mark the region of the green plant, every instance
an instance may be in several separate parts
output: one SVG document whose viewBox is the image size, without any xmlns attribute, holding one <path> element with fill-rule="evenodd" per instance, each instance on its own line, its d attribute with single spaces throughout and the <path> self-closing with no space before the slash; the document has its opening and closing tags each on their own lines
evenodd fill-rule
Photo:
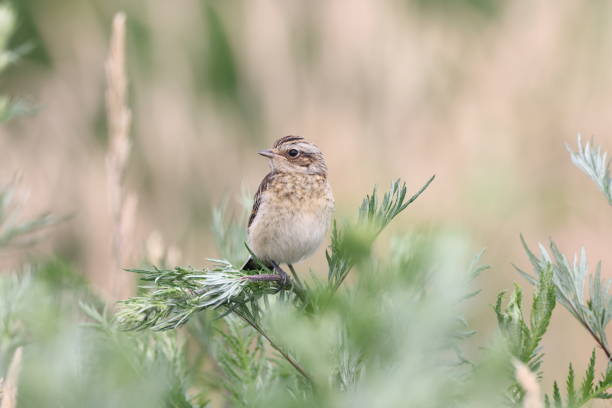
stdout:
<svg viewBox="0 0 612 408">
<path fill-rule="evenodd" d="M 10 246 L 22 246 L 30 244 L 33 242 L 35 234 L 45 228 L 58 222 L 61 218 L 52 216 L 51 214 L 46 213 L 25 221 L 20 218 L 19 210 L 20 203 L 18 197 L 18 185 L 16 181 L 15 181 L 0 187 L 0 248 Z"/>
<path fill-rule="evenodd" d="M 12 404 L 16 397 L 19 406 L 48 406 L 49 400 L 62 407 L 156 406 L 179 407 L 204 407 L 207 397 L 201 393 L 187 395 L 190 381 L 183 338 L 177 333 L 126 333 L 118 329 L 110 319 L 102 301 L 92 294 L 86 283 L 68 264 L 53 260 L 40 260 L 22 266 L 18 271 L 3 272 L 0 276 L 0 379 L 6 376 L 6 386 L 12 385 L 3 396 L 0 380 L 0 403 Z M 11 238 L 0 241 L 0 253 L 16 243 L 23 243 L 25 238 L 47 222 L 19 221 L 15 214 L 19 203 L 9 206 L 2 206 L 1 227 L 10 219 L 10 234 L 3 235 Z M 8 382 L 10 375 L 9 364 L 13 366 L 22 349 L 23 357 L 18 360 L 22 374 Z M 0 190 L 0 197 L 4 197 L 10 192 Z M 2 400 L 10 397 L 10 403 Z"/>
<path fill-rule="evenodd" d="M 17 22 L 17 18 L 15 13 L 11 7 L 7 4 L 0 4 L 0 73 L 9 66 L 15 63 L 21 56 L 29 51 L 31 47 L 27 44 L 19 47 L 13 50 L 8 50 L 9 41 L 15 29 Z M 8 96 L 0 95 L 0 123 L 5 122 L 17 116 L 28 112 L 29 108 L 24 102 L 17 100 L 12 100 Z"/>
<path fill-rule="evenodd" d="M 541 341 L 548 328 L 556 302 L 569 309 L 604 348 L 609 296 L 597 273 L 591 279 L 589 301 L 579 295 L 588 271 L 584 255 L 571 266 L 554 246 L 552 258 L 545 251 L 540 259 L 526 247 L 536 273 L 526 276 L 536 287 L 529 318 L 523 311 L 522 290 L 517 286 L 504 306 L 505 294 L 499 294 L 495 308 L 501 335 L 478 354 L 465 352 L 463 345 L 474 334 L 464 317 L 468 301 L 480 292 L 472 287 L 477 276 L 488 267 L 480 263 L 482 252 L 470 260 L 466 238 L 442 232 L 404 234 L 392 237 L 388 246 L 374 250 L 374 241 L 388 223 L 408 206 L 424 189 L 408 200 L 405 186 L 396 181 L 380 201 L 375 192 L 365 198 L 355 222 L 336 223 L 329 251 L 327 280 L 314 273 L 302 279 L 299 288 L 282 289 L 276 280 L 261 280 L 271 272 L 263 269 L 250 275 L 224 260 L 212 261 L 207 268 L 179 267 L 172 269 L 151 266 L 133 270 L 141 279 L 140 295 L 122 302 L 113 319 L 101 301 L 91 294 L 82 280 L 73 280 L 71 269 L 59 263 L 35 264 L 22 276 L 0 278 L 8 307 L 3 308 L 2 350 L 9 357 L 18 346 L 25 346 L 23 373 L 20 380 L 19 399 L 29 406 L 51 398 L 68 407 L 120 405 L 141 406 L 202 407 L 220 399 L 231 406 L 268 407 L 307 406 L 447 407 L 538 406 L 539 388 L 528 390 L 525 378 L 512 376 L 512 359 L 520 360 L 536 379 L 543 378 Z M 542 402 L 551 406 L 581 407 L 595 399 L 609 398 L 610 369 L 596 381 L 594 353 L 579 385 L 574 370 L 570 367 L 564 398 L 558 384 Z M 236 242 L 244 237 L 241 229 L 223 225 L 227 218 L 220 213 L 214 227 L 223 253 L 237 253 Z M 68 381 L 74 386 L 68 391 L 60 386 Z M 72 358 L 66 350 L 81 350 Z M 352 269 L 350 284 L 342 285 Z M 39 372 L 52 373 L 41 380 Z M 4 371 L 10 358 L 2 361 Z"/>
<path fill-rule="evenodd" d="M 327 252 L 328 278 L 325 283 L 313 275 L 307 284 L 297 284 L 289 291 L 282 290 L 276 281 L 256 279 L 271 272 L 263 269 L 263 275 L 248 275 L 222 260 L 203 270 L 177 267 L 173 270 L 150 268 L 132 270 L 140 275 L 143 283 L 141 296 L 123 302 L 117 317 L 120 325 L 129 330 L 148 328 L 159 330 L 178 328 L 204 309 L 216 310 L 216 332 L 220 334 L 223 352 L 215 357 L 224 374 L 220 389 L 238 406 L 334 405 L 333 401 L 392 407 L 401 402 L 393 394 L 399 384 L 393 381 L 379 382 L 389 376 L 405 379 L 404 387 L 409 390 L 413 406 L 488 406 L 501 403 L 503 397 L 510 406 L 521 406 L 528 397 L 523 381 L 509 376 L 510 356 L 524 363 L 537 379 L 543 378 L 541 341 L 547 330 L 557 301 L 569 310 L 592 335 L 605 352 L 609 351 L 605 334 L 610 306 L 608 286 L 601 283 L 599 269 L 590 279 L 590 301 L 585 301 L 582 293 L 588 270 L 584 252 L 572 267 L 552 243 L 554 261 L 542 247 L 542 259 L 536 257 L 523 242 L 535 272 L 534 276 L 518 269 L 536 288 L 529 318 L 525 317 L 522 304 L 522 290 L 517 286 L 504 307 L 504 293 L 500 294 L 494 307 L 503 341 L 493 343 L 489 351 L 474 361 L 462 352 L 461 343 L 473 334 L 461 316 L 461 304 L 479 292 L 468 289 L 470 280 L 488 267 L 479 265 L 480 254 L 470 265 L 458 261 L 465 252 L 461 240 L 438 238 L 426 242 L 415 236 L 394 239 L 389 254 L 381 258 L 372 252 L 373 242 L 386 225 L 425 190 L 433 178 L 411 198 L 406 201 L 406 188 L 395 181 L 380 202 L 375 191 L 364 200 L 355 223 L 334 223 L 330 248 Z M 594 379 L 594 354 L 580 387 L 574 385 L 575 374 L 571 367 L 567 381 L 565 406 L 556 382 L 552 395 L 545 397 L 544 403 L 551 406 L 580 407 L 594 399 L 609 398 L 610 369 L 598 383 Z M 235 248 L 236 238 L 228 237 L 228 231 L 241 232 L 220 225 L 219 216 L 214 230 L 224 232 L 221 241 Z M 354 267 L 357 271 L 353 284 L 341 291 L 337 290 Z M 509 392 L 475 392 L 489 384 Z M 279 354 L 270 360 L 264 353 L 266 343 Z M 261 390 L 277 389 L 279 385 L 288 392 L 271 392 L 262 397 Z M 537 389 L 529 395 L 532 402 L 540 399 Z M 382 402 L 373 396 L 388 395 Z M 459 264 L 466 265 L 461 272 L 456 269 Z"/>
<path fill-rule="evenodd" d="M 551 293 L 554 293 L 556 300 L 571 313 L 581 326 L 585 328 L 606 356 L 607 367 L 599 382 L 595 382 L 595 364 L 596 354 L 594 350 L 580 387 L 576 387 L 574 370 L 571 363 L 566 381 L 566 396 L 563 400 L 557 381 L 554 384 L 552 396 L 545 396 L 545 406 L 574 408 L 583 406 L 595 399 L 611 399 L 612 395 L 608 391 L 612 385 L 612 360 L 611 351 L 606 335 L 606 329 L 612 317 L 612 295 L 610 291 L 612 279 L 603 280 L 601 274 L 601 263 L 598 263 L 594 273 L 590 273 L 585 249 L 582 248 L 579 255 L 575 255 L 571 263 L 551 239 L 549 246 L 550 254 L 543 245 L 539 244 L 540 256 L 535 255 L 521 235 L 521 240 L 532 266 L 534 274 L 530 274 L 517 267 L 518 272 L 537 288 L 531 315 L 532 327 L 528 328 L 524 321 L 520 307 L 520 291 L 517 289 L 506 311 L 501 311 L 501 294 L 498 300 L 496 310 L 500 326 L 505 333 L 514 356 L 529 365 L 532 370 L 538 371 L 542 356 L 536 353 L 541 336 L 546 330 L 554 304 Z M 567 147 L 574 164 L 588 175 L 597 185 L 611 204 L 610 188 L 609 161 L 605 152 L 588 142 L 583 146 L 579 135 L 577 141 L 578 149 L 576 153 Z M 513 396 L 516 401 L 522 400 L 523 394 L 521 388 L 515 387 Z M 516 334 L 510 336 L 508 328 L 512 328 Z"/>
<path fill-rule="evenodd" d="M 510 363 L 498 345 L 477 361 L 471 361 L 462 351 L 461 343 L 473 334 L 462 315 L 463 303 L 478 292 L 468 289 L 472 281 L 485 268 L 476 260 L 468 261 L 464 239 L 444 234 L 428 237 L 413 235 L 394 237 L 388 254 L 377 256 L 372 250 L 374 240 L 387 225 L 425 190 L 433 178 L 413 196 L 407 199 L 407 188 L 397 180 L 380 201 L 376 191 L 366 197 L 360 208 L 356 222 L 335 223 L 328 253 L 328 280 L 324 281 L 314 275 L 301 283 L 300 289 L 282 290 L 275 281 L 257 279 L 271 272 L 262 269 L 262 275 L 248 275 L 227 261 L 217 261 L 205 269 L 181 267 L 170 269 L 151 267 L 132 270 L 142 278 L 140 296 L 122 302 L 116 318 L 120 326 L 128 330 L 162 330 L 201 325 L 203 315 L 214 329 L 206 334 L 217 340 L 209 357 L 221 371 L 221 380 L 213 382 L 235 406 L 326 406 L 349 404 L 392 406 L 406 402 L 405 396 L 397 393 L 400 380 L 415 406 L 490 406 L 501 401 L 501 393 L 490 392 L 501 384 L 510 385 L 505 375 L 487 376 L 488 371 L 500 371 Z M 233 233 L 243 235 L 242 231 L 221 225 L 219 216 L 214 230 L 223 232 L 220 241 L 232 248 L 236 240 L 227 234 Z M 352 284 L 339 291 L 351 269 L 357 270 Z M 391 374 L 397 381 L 386 381 Z M 275 353 L 264 352 L 269 346 Z M 208 309 L 212 314 L 201 314 Z"/>
<path fill-rule="evenodd" d="M 259 274 L 249 274 L 236 268 L 227 260 L 211 260 L 212 266 L 201 270 L 179 267 L 172 269 L 160 269 L 156 267 L 129 270 L 140 275 L 142 281 L 149 284 L 141 286 L 144 295 L 121 302 L 123 307 L 118 314 L 118 320 L 125 329 L 151 328 L 158 330 L 176 328 L 185 323 L 193 313 L 209 308 L 215 309 L 221 308 L 226 312 L 237 313 L 255 321 L 259 320 L 260 309 L 258 300 L 262 297 L 279 291 L 278 282 L 261 280 Z M 334 222 L 330 251 L 326 252 L 329 267 L 328 278 L 330 290 L 335 291 L 344 280 L 357 259 L 354 255 L 368 250 L 376 237 L 392 219 L 414 201 L 427 187 L 433 180 L 433 176 L 416 194 L 406 201 L 406 186 L 400 184 L 399 180 L 393 183 L 389 192 L 385 194 L 379 207 L 376 190 L 365 198 L 359 211 L 358 221 L 356 225 L 347 224 L 340 228 Z M 216 221 L 215 230 L 221 236 L 219 241 L 233 247 L 234 239 L 228 239 L 226 231 L 232 231 L 219 226 L 220 221 Z M 242 234 L 235 230 L 234 234 Z M 354 245 L 360 247 L 356 251 Z M 305 303 L 306 299 L 298 299 Z"/>
<path fill-rule="evenodd" d="M 612 205 L 612 180 L 610 176 L 609 163 L 607 152 L 602 152 L 601 147 L 595 146 L 591 142 L 587 142 L 583 147 L 581 136 L 577 136 L 577 150 L 575 153 L 568 144 L 566 148 L 570 154 L 571 159 L 573 163 L 593 180 L 600 189 L 608 201 L 609 204 Z"/>
<path fill-rule="evenodd" d="M 542 377 L 541 367 L 543 356 L 540 345 L 543 336 L 548 328 L 555 305 L 555 294 L 552 279 L 552 270 L 548 268 L 533 282 L 536 287 L 531 309 L 530 318 L 527 322 L 523 314 L 522 290 L 516 286 L 505 308 L 501 308 L 505 294 L 504 291 L 498 295 L 494 309 L 497 316 L 498 325 L 512 355 L 527 366 L 530 371 L 535 372 L 538 379 Z M 510 387 L 509 394 L 510 401 L 515 404 L 520 403 L 525 395 L 525 391 L 517 382 Z"/>
</svg>

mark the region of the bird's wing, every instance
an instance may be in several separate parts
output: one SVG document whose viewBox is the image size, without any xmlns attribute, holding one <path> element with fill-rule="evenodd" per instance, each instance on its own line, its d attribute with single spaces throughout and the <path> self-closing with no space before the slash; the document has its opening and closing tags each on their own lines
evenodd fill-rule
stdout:
<svg viewBox="0 0 612 408">
<path fill-rule="evenodd" d="M 248 223 L 248 227 L 250 227 L 254 220 L 257 214 L 262 198 L 262 194 L 267 190 L 270 183 L 275 176 L 275 172 L 270 172 L 265 176 L 260 184 L 256 193 L 255 193 L 253 205 L 251 213 L 249 219 Z"/>
</svg>

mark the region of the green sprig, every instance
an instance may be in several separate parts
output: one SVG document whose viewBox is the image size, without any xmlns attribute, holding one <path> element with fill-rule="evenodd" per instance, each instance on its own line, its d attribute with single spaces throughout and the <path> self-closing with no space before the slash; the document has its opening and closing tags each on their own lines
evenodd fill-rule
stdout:
<svg viewBox="0 0 612 408">
<path fill-rule="evenodd" d="M 223 306 L 232 309 L 253 301 L 262 295 L 273 291 L 273 284 L 268 282 L 252 282 L 247 279 L 248 275 L 225 260 L 209 260 L 213 266 L 199 270 L 189 267 L 177 267 L 173 269 L 162 269 L 155 267 L 128 270 L 140 275 L 143 285 L 141 285 L 142 295 L 119 302 L 121 306 L 116 316 L 120 326 L 126 330 L 139 330 L 149 328 L 155 330 L 164 330 L 176 328 L 186 323 L 194 313 L 207 309 L 216 309 Z"/>
<path fill-rule="evenodd" d="M 508 345 L 510 351 L 513 356 L 527 365 L 531 371 L 535 372 L 539 378 L 543 375 L 540 370 L 543 357 L 540 346 L 541 340 L 549 325 L 555 305 L 555 295 L 552 280 L 552 272 L 550 268 L 541 274 L 536 284 L 536 293 L 534 294 L 529 322 L 525 320 L 522 307 L 522 290 L 517 285 L 511 295 L 505 308 L 502 306 L 505 294 L 504 292 L 499 294 L 494 309 L 497 317 L 498 325 Z M 511 388 L 511 398 L 515 401 L 521 401 L 523 397 L 523 390 L 515 383 Z"/>
<path fill-rule="evenodd" d="M 384 194 L 381 202 L 379 200 L 376 188 L 365 197 L 359 209 L 358 218 L 358 223 L 354 225 L 347 224 L 340 228 L 334 220 L 331 235 L 331 244 L 326 254 L 328 266 L 328 281 L 333 291 L 337 290 L 348 275 L 351 269 L 357 262 L 360 256 L 366 255 L 377 236 L 397 215 L 403 211 L 425 191 L 434 180 L 435 174 L 412 196 L 406 200 L 407 190 L 406 184 L 399 179 L 392 183 L 389 191 Z"/>
<path fill-rule="evenodd" d="M 590 360 L 582 381 L 578 389 L 576 388 L 575 379 L 575 372 L 571 363 L 569 364 L 568 375 L 566 381 L 566 394 L 564 400 L 562 396 L 556 381 L 554 382 L 552 399 L 555 405 L 551 404 L 549 395 L 545 396 L 545 406 L 559 408 L 578 408 L 586 405 L 595 399 L 611 399 L 612 395 L 606 391 L 612 386 L 612 370 L 608 369 L 599 382 L 595 382 L 596 353 L 594 348 L 592 352 Z"/>
<path fill-rule="evenodd" d="M 610 175 L 609 162 L 607 152 L 602 152 L 601 146 L 595 146 L 592 142 L 588 142 L 583 146 L 581 136 L 577 135 L 577 150 L 575 153 L 566 143 L 566 148 L 570 154 L 571 159 L 574 164 L 594 181 L 605 196 L 611 206 L 612 204 L 612 179 Z"/>
<path fill-rule="evenodd" d="M 612 358 L 606 335 L 606 328 L 612 317 L 612 295 L 608 292 L 612 284 L 612 279 L 603 280 L 601 276 L 601 263 L 597 264 L 594 274 L 589 273 L 586 252 L 583 247 L 578 255 L 575 255 L 572 263 L 562 254 L 554 242 L 550 241 L 551 256 L 543 245 L 539 245 L 540 253 L 539 257 L 531 251 L 524 238 L 521 236 L 522 243 L 534 270 L 535 276 L 530 274 L 515 266 L 518 271 L 532 284 L 536 284 L 540 275 L 545 271 L 551 269 L 553 273 L 552 280 L 555 287 L 557 300 L 586 328 L 600 346 L 608 358 Z M 585 284 L 588 278 L 588 291 L 589 299 L 585 298 Z"/>
</svg>

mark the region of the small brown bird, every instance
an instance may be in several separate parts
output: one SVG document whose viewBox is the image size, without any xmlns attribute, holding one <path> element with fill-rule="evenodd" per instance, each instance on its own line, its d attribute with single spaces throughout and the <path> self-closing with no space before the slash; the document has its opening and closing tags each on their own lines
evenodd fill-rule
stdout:
<svg viewBox="0 0 612 408">
<path fill-rule="evenodd" d="M 298 136 L 285 136 L 275 142 L 272 149 L 260 151 L 259 154 L 269 159 L 271 170 L 263 179 L 255 195 L 253 207 L 248 224 L 248 244 L 255 256 L 286 279 L 286 274 L 278 265 L 287 264 L 293 270 L 292 264 L 307 258 L 319 247 L 329 228 L 334 207 L 332 190 L 327 178 L 327 168 L 323 155 L 317 146 Z M 260 269 L 250 257 L 242 269 L 249 270 Z"/>
</svg>

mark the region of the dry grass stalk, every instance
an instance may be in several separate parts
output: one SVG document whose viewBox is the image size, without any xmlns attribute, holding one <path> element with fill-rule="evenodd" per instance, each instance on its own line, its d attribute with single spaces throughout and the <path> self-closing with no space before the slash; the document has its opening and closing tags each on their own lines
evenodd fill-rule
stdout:
<svg viewBox="0 0 612 408">
<path fill-rule="evenodd" d="M 514 364 L 516 372 L 516 379 L 525 392 L 523 404 L 523 408 L 544 408 L 540 395 L 540 387 L 536 375 L 523 363 L 517 360 Z"/>
<path fill-rule="evenodd" d="M 15 352 L 8 371 L 7 376 L 2 388 L 0 408 L 15 408 L 17 405 L 17 401 L 18 381 L 21 369 L 22 353 L 22 349 L 20 346 Z"/>
<path fill-rule="evenodd" d="M 129 254 L 137 201 L 135 195 L 126 195 L 123 187 L 126 168 L 130 153 L 131 145 L 129 138 L 129 130 L 131 122 L 131 112 L 127 104 L 127 77 L 125 69 L 125 44 L 126 18 L 124 13 L 117 13 L 113 20 L 110 48 L 105 67 L 107 84 L 106 95 L 107 118 L 109 134 L 109 150 L 106 158 L 109 204 L 113 221 L 113 254 L 115 265 L 113 277 L 112 295 L 116 300 L 126 294 L 119 292 L 124 289 L 119 287 L 119 281 L 123 275 L 121 270 L 126 261 Z"/>
<path fill-rule="evenodd" d="M 171 245 L 166 247 L 162 234 L 157 231 L 153 231 L 147 239 L 145 250 L 145 258 L 150 264 L 154 265 L 173 266 L 179 264 L 181 257 L 181 253 L 179 249 Z"/>
</svg>

